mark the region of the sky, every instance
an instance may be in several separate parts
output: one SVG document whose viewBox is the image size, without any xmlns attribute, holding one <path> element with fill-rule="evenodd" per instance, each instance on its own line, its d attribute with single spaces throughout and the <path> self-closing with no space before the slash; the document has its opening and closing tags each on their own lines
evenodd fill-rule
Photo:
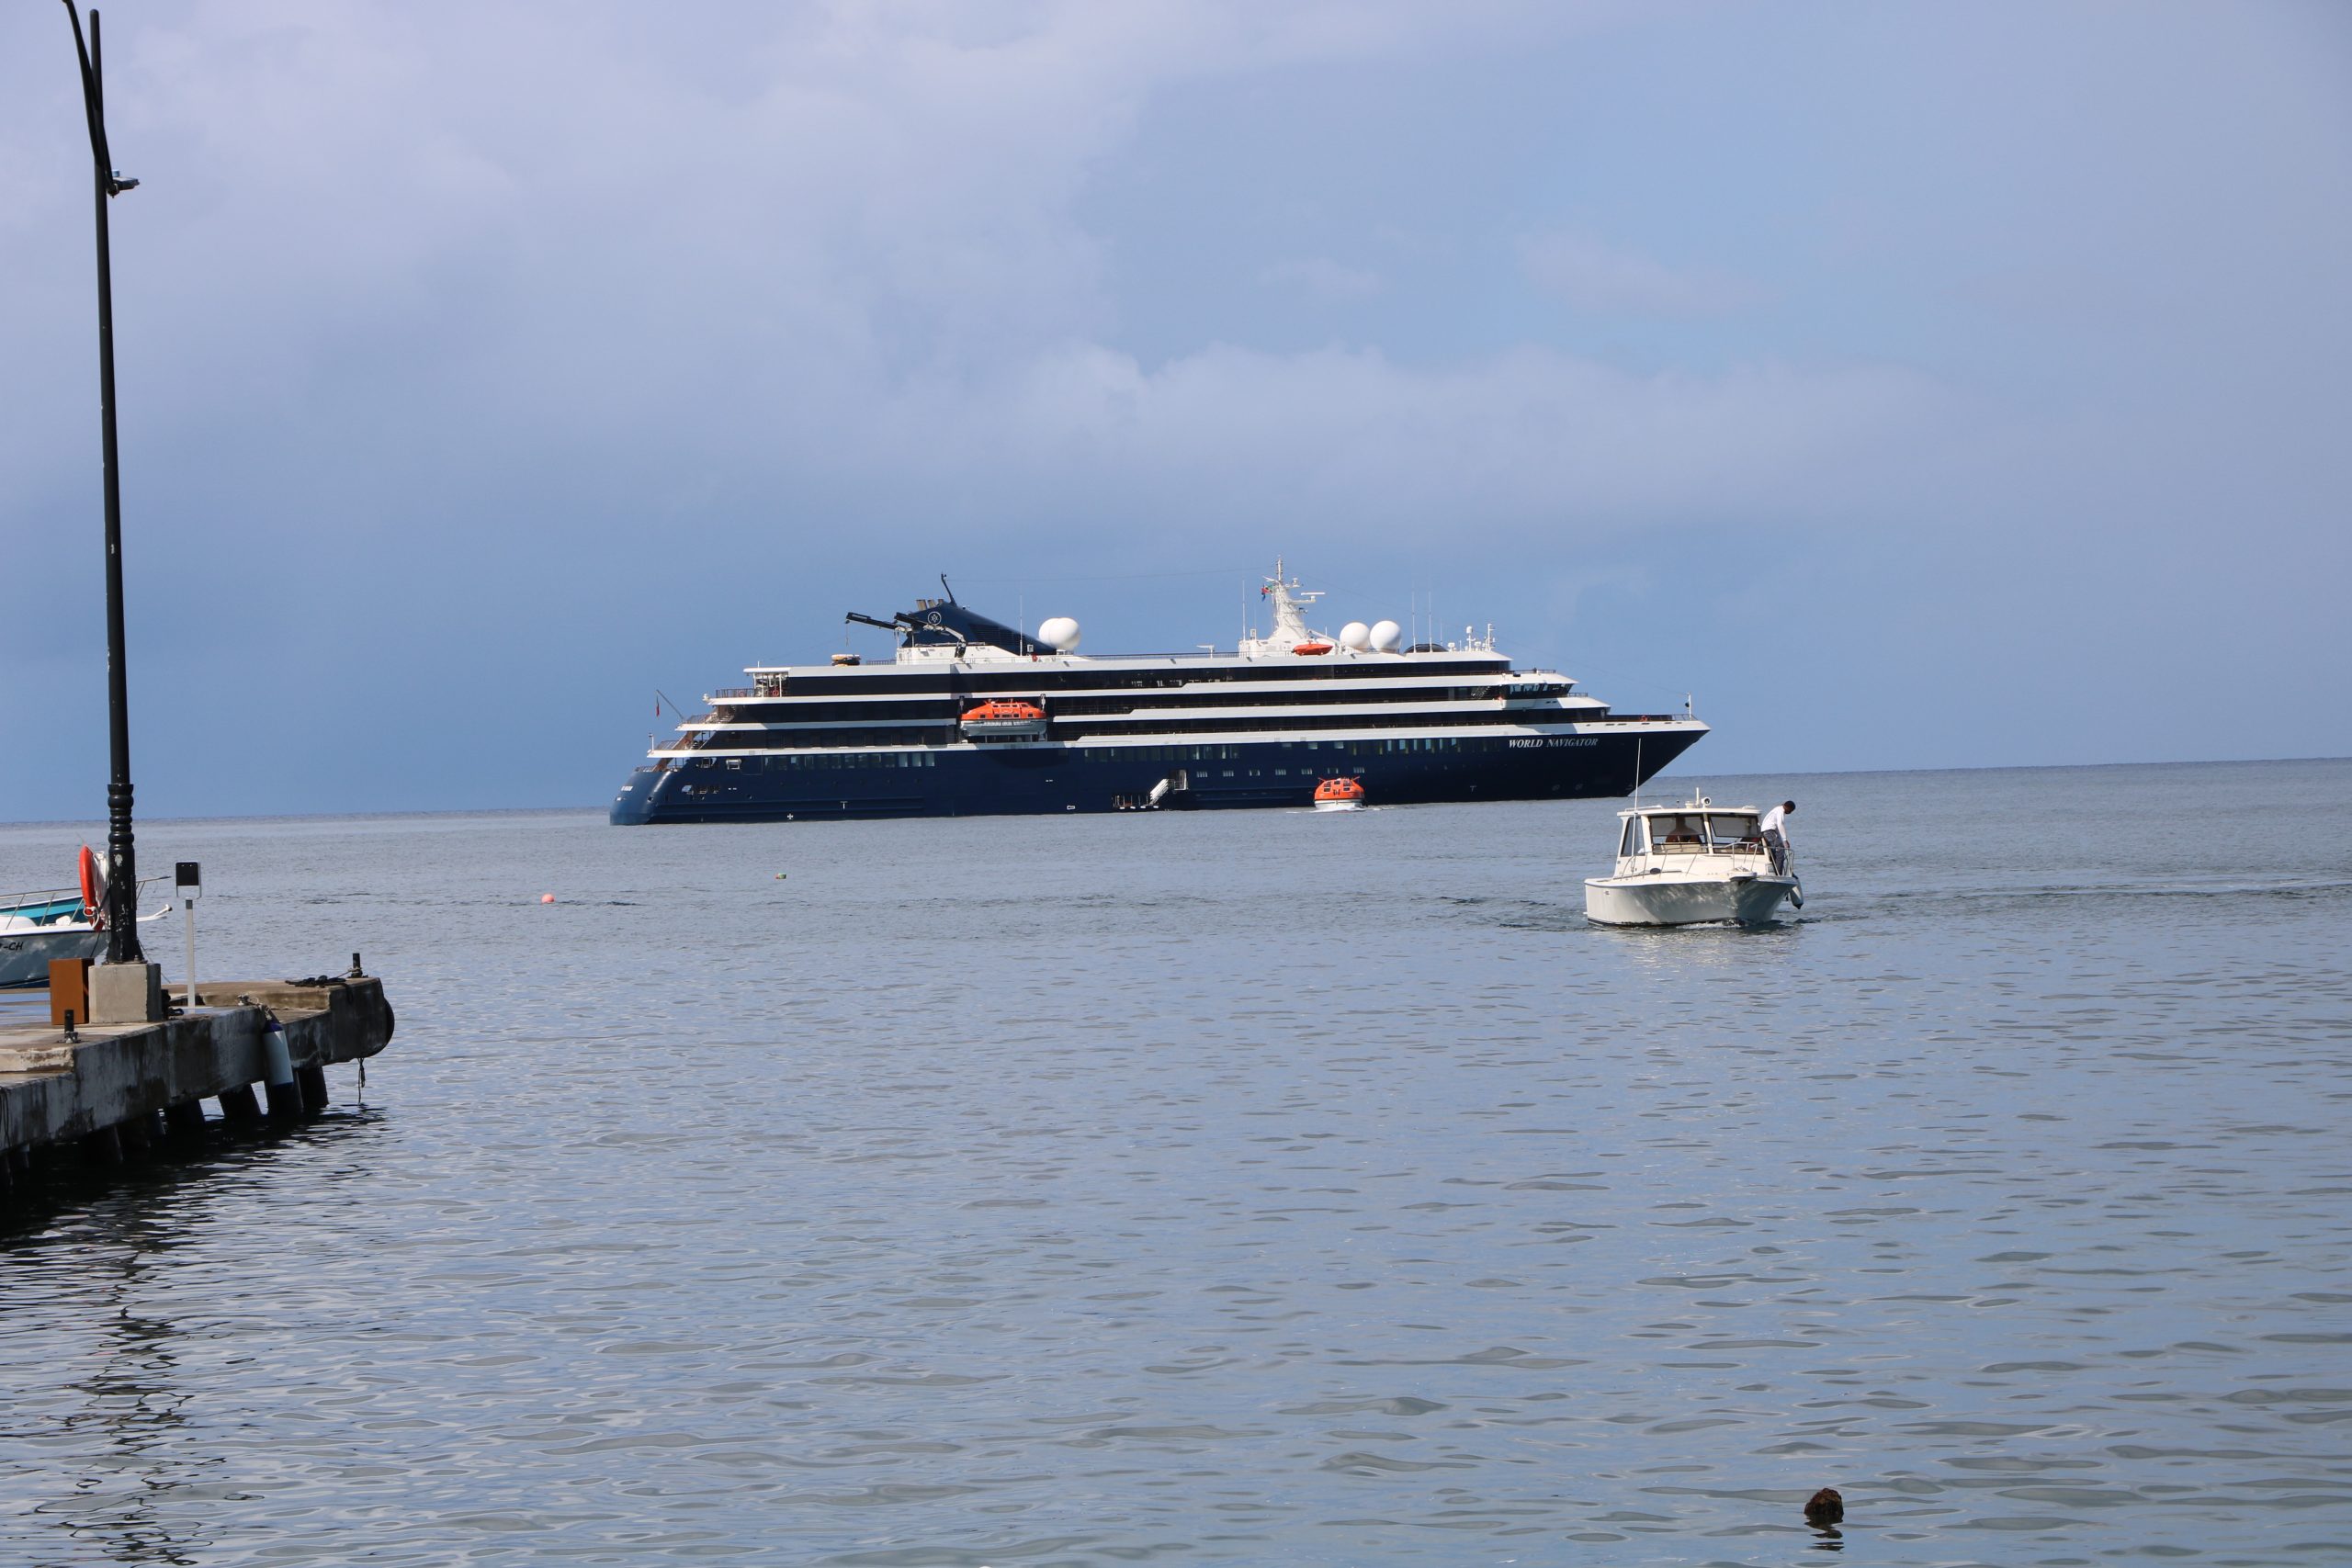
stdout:
<svg viewBox="0 0 2352 1568">
<path fill-rule="evenodd" d="M 133 769 L 142 817 L 599 805 L 642 752 L 658 691 L 687 703 L 757 663 L 888 649 L 841 615 L 907 608 L 946 572 L 963 600 L 1005 619 L 1075 615 L 1092 653 L 1229 645 L 1278 554 L 1339 621 L 1434 615 L 1635 712 L 1694 703 L 1713 728 L 1681 771 L 1762 773 L 2351 754 L 2352 9 L 2335 6 L 1216 3 L 442 4 L 427 0 L 126 0 L 104 9 L 114 161 L 142 184 L 112 204 Z M 0 19 L 0 821 L 102 818 L 107 773 L 101 507 L 88 151 L 63 7 L 11 0 Z"/>
</svg>

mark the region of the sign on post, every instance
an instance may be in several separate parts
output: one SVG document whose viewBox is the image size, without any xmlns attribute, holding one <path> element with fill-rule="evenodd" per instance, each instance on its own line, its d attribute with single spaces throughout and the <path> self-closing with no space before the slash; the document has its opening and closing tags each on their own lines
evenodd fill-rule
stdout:
<svg viewBox="0 0 2352 1568">
<path fill-rule="evenodd" d="M 192 1011 L 198 1005 L 195 952 L 194 912 L 196 901 L 201 893 L 200 866 L 197 861 L 175 862 L 175 897 L 184 911 L 187 956 L 186 1010 Z"/>
</svg>

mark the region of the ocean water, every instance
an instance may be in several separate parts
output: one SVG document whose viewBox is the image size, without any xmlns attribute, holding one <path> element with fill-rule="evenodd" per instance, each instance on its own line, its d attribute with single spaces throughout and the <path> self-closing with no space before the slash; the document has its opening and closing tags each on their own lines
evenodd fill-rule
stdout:
<svg viewBox="0 0 2352 1568">
<path fill-rule="evenodd" d="M 358 948 L 399 1009 L 399 1036 L 320 1122 L 96 1183 L 60 1170 L 0 1221 L 0 1562 L 81 1564 L 786 1562 L 832 1564 L 1791 1562 L 1841 1550 L 1875 1564 L 2313 1563 L 2352 1560 L 2352 762 L 1700 780 L 1721 801 L 1795 797 L 1806 909 L 1773 929 L 1623 932 L 1586 926 L 1579 878 L 1606 868 L 1616 803 L 628 830 L 581 813 L 149 824 L 144 860 L 202 859 L 205 969 L 261 976 L 339 971 Z M 50 884 L 85 829 L 0 828 L 0 884 Z M 1841 1536 L 1806 1528 L 1801 1500 L 1827 1484 L 1848 1500 Z M 151 942 L 176 975 L 177 929 Z"/>
</svg>

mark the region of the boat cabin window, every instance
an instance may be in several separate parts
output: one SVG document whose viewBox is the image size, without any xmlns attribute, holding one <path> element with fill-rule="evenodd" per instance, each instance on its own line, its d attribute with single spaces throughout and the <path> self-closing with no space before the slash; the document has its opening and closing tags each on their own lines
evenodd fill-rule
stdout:
<svg viewBox="0 0 2352 1568">
<path fill-rule="evenodd" d="M 1735 852 L 1745 846 L 1750 849 L 1761 848 L 1758 817 L 1752 814 L 1733 814 L 1711 813 L 1708 818 L 1708 825 L 1713 845 L 1719 852 Z"/>
<path fill-rule="evenodd" d="M 1643 819 L 1637 816 L 1628 818 L 1624 824 L 1620 851 L 1621 857 L 1633 857 L 1643 852 L 1642 825 Z"/>
<path fill-rule="evenodd" d="M 1705 853 L 1707 844 L 1704 814 L 1695 812 L 1659 814 L 1648 818 L 1649 830 L 1654 852 L 1663 853 Z"/>
</svg>

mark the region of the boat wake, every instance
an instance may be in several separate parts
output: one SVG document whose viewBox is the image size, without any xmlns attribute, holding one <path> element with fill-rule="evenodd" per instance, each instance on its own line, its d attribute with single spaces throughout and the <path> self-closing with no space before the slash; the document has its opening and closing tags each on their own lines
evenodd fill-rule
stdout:
<svg viewBox="0 0 2352 1568">
<path fill-rule="evenodd" d="M 2341 896 L 2352 892 L 2352 878 L 2284 883 L 2168 884 L 2067 884 L 1972 889 L 1906 889 L 1875 895 L 1877 901 L 1902 904 L 1928 901 L 1978 904 L 2050 899 L 2229 898 L 2273 898 L 2297 900 Z"/>
</svg>

